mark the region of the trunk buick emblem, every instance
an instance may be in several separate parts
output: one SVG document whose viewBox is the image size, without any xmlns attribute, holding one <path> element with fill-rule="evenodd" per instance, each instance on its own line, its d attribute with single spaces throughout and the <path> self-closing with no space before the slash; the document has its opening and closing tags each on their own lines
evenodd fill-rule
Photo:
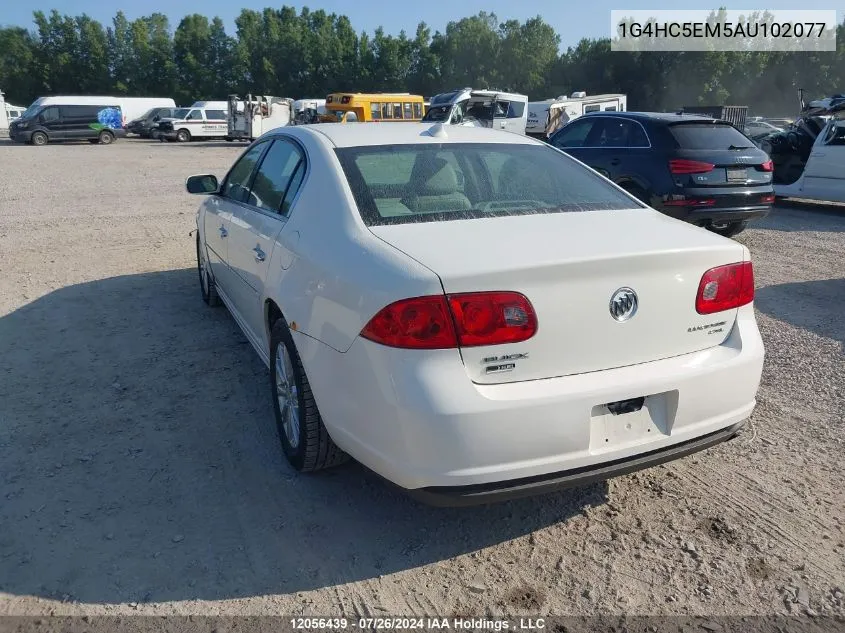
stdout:
<svg viewBox="0 0 845 633">
<path fill-rule="evenodd" d="M 634 290 L 628 287 L 624 287 L 615 291 L 610 300 L 609 307 L 610 313 L 613 318 L 619 322 L 623 322 L 628 320 L 634 316 L 638 307 L 638 297 Z"/>
</svg>

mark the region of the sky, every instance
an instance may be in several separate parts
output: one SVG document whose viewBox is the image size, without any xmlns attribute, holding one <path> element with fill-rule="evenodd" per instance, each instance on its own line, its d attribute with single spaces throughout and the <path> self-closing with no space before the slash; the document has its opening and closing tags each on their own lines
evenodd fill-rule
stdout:
<svg viewBox="0 0 845 633">
<path fill-rule="evenodd" d="M 48 13 L 52 8 L 69 15 L 86 14 L 109 26 L 117 8 L 121 7 L 130 19 L 156 12 L 167 14 L 174 28 L 183 16 L 193 13 L 222 17 L 229 34 L 235 35 L 234 19 L 243 8 L 260 10 L 268 6 L 308 6 L 311 10 L 322 9 L 328 13 L 347 14 L 358 33 L 363 30 L 371 33 L 379 25 L 388 33 L 396 35 L 403 29 L 412 36 L 419 22 L 424 21 L 434 30 L 444 30 L 448 22 L 476 14 L 482 10 L 495 13 L 500 20 L 516 19 L 521 21 L 539 15 L 556 29 L 561 36 L 563 50 L 583 38 L 610 37 L 610 10 L 615 9 L 680 9 L 677 1 L 649 0 L 645 2 L 632 0 L 626 2 L 601 0 L 574 2 L 559 0 L 465 0 L 458 2 L 446 0 L 423 0 L 419 2 L 386 2 L 382 0 L 312 0 L 304 2 L 285 0 L 129 0 L 118 3 L 107 3 L 100 0 L 34 0 L 26 1 L 0 0 L 4 6 L 0 12 L 0 24 L 32 27 L 32 12 L 38 9 Z M 838 2 L 819 0 L 778 0 L 729 2 L 722 0 L 711 5 L 697 5 L 684 8 L 706 9 L 724 7 L 730 9 L 750 10 L 759 9 L 835 9 Z M 838 15 L 840 23 L 844 15 L 841 10 Z"/>
</svg>

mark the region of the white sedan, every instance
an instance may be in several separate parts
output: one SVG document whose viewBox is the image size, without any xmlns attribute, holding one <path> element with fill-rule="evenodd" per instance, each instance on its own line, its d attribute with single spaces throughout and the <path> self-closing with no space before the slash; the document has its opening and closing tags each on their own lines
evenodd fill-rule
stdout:
<svg viewBox="0 0 845 633">
<path fill-rule="evenodd" d="M 530 137 L 485 129 L 408 124 L 330 124 L 279 128 L 262 136 L 243 153 L 222 181 L 209 174 L 187 178 L 188 192 L 206 195 L 197 214 L 197 257 L 202 296 L 210 306 L 222 300 L 270 370 L 270 389 L 283 451 L 296 470 L 315 471 L 353 458 L 421 499 L 434 504 L 466 504 L 526 495 L 603 479 L 678 458 L 734 437 L 754 408 L 765 353 L 753 312 L 754 275 L 746 246 L 656 212 L 566 154 Z"/>
</svg>

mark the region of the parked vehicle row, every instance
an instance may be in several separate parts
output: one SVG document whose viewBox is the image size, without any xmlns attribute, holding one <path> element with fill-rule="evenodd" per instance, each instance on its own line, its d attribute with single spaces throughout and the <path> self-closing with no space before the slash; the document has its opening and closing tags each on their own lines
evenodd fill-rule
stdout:
<svg viewBox="0 0 845 633">
<path fill-rule="evenodd" d="M 550 143 L 588 165 L 648 205 L 668 215 L 699 225 L 726 236 L 733 236 L 742 231 L 750 220 L 763 217 L 768 214 L 774 201 L 772 182 L 773 164 L 767 155 L 729 123 L 697 115 L 620 112 L 595 112 L 586 114 L 562 128 L 550 138 Z"/>
<path fill-rule="evenodd" d="M 527 495 L 608 478 L 678 458 L 734 437 L 753 410 L 765 353 L 753 310 L 754 285 L 749 250 L 738 243 L 663 216 L 558 149 L 524 135 L 436 123 L 370 126 L 346 125 L 288 126 L 268 132 L 247 148 L 220 182 L 211 173 L 187 178 L 187 191 L 207 196 L 198 210 L 196 247 L 201 298 L 210 305 L 223 301 L 270 372 L 269 390 L 282 448 L 293 467 L 306 473 L 342 463 L 350 456 L 422 500 L 439 504 L 466 504 Z M 584 123 L 608 122 L 585 114 Z"/>
<path fill-rule="evenodd" d="M 36 99 L 9 127 L 9 136 L 13 141 L 44 145 L 51 141 L 76 140 L 87 140 L 93 143 L 109 144 L 117 138 L 126 134 L 127 119 L 138 117 L 153 107 L 173 107 L 176 103 L 171 99 L 81 96 L 55 96 Z"/>
</svg>

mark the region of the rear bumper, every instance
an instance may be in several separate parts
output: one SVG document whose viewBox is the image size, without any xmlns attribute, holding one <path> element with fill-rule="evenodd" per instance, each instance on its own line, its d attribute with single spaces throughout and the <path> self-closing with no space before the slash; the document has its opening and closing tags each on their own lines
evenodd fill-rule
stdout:
<svg viewBox="0 0 845 633">
<path fill-rule="evenodd" d="M 436 350 L 413 355 L 359 339 L 343 354 L 307 336 L 293 334 L 326 427 L 336 443 L 360 462 L 402 488 L 419 491 L 423 496 L 469 498 L 518 496 L 613 476 L 679 457 L 728 438 L 753 411 L 765 353 L 751 304 L 739 309 L 736 324 L 723 344 L 690 354 L 632 366 L 556 378 L 492 385 L 472 384 L 456 350 Z M 647 404 L 637 414 L 611 415 L 602 405 L 645 395 Z"/>
<path fill-rule="evenodd" d="M 665 201 L 657 201 L 656 209 L 669 216 L 696 224 L 707 224 L 711 221 L 723 222 L 730 221 L 745 221 L 765 217 L 770 211 L 773 205 L 774 188 L 769 187 L 762 191 L 737 191 L 733 190 L 714 194 L 712 190 L 700 189 L 691 189 L 684 192 L 685 202 L 689 202 L 689 206 L 680 206 L 668 205 Z M 706 206 L 698 206 L 702 201 L 713 201 Z M 770 202 L 764 202 L 763 198 L 769 196 Z"/>
<path fill-rule="evenodd" d="M 467 506 L 510 500 L 552 492 L 602 481 L 652 467 L 690 455 L 734 438 L 745 424 L 744 420 L 733 425 L 698 438 L 650 452 L 593 466 L 541 476 L 499 483 L 451 487 L 430 487 L 407 491 L 412 497 L 427 504 L 444 507 Z"/>
</svg>

